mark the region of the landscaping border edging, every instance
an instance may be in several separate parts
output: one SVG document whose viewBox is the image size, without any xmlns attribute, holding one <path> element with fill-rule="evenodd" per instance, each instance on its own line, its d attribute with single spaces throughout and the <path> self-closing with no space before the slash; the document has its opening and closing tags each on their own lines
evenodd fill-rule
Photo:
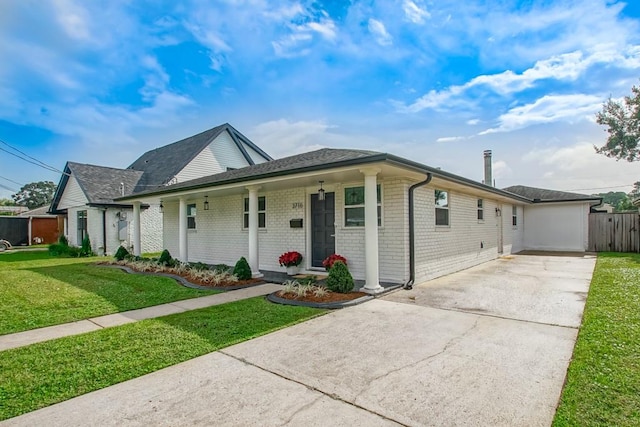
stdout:
<svg viewBox="0 0 640 427">
<path fill-rule="evenodd" d="M 374 296 L 370 295 L 363 296 L 356 299 L 341 302 L 319 303 L 310 302 L 286 299 L 277 296 L 276 293 L 280 291 L 276 291 L 266 296 L 267 300 L 274 303 L 286 305 L 290 305 L 308 307 L 330 309 L 339 309 L 360 304 L 370 300 L 374 299 Z"/>
<path fill-rule="evenodd" d="M 106 268 L 116 268 L 130 274 L 137 274 L 148 275 L 171 278 L 175 280 L 180 284 L 186 287 L 201 290 L 230 291 L 264 285 L 266 282 L 262 281 L 254 284 L 235 286 L 218 287 L 210 286 L 204 286 L 192 283 L 180 276 L 168 273 L 150 272 L 139 272 L 125 266 L 117 265 L 95 264 L 96 266 Z"/>
</svg>

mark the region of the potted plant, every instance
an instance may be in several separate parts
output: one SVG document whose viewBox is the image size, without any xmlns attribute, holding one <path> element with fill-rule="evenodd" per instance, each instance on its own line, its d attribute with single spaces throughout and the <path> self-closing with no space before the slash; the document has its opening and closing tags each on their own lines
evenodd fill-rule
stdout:
<svg viewBox="0 0 640 427">
<path fill-rule="evenodd" d="M 291 251 L 282 254 L 279 258 L 280 265 L 286 267 L 287 271 L 287 274 L 292 275 L 298 274 L 300 265 L 302 261 L 302 256 L 299 252 L 295 251 Z"/>
<path fill-rule="evenodd" d="M 346 267 L 347 263 L 347 262 L 346 258 L 338 254 L 332 254 L 323 261 L 323 265 L 328 272 L 336 261 L 340 261 L 345 264 Z"/>
</svg>

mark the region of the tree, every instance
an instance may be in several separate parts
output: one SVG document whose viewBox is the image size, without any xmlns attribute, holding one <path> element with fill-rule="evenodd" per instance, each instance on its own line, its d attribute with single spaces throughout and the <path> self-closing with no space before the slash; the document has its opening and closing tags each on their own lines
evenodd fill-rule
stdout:
<svg viewBox="0 0 640 427">
<path fill-rule="evenodd" d="M 640 160 L 640 87 L 632 86 L 632 96 L 625 96 L 621 102 L 610 98 L 603 106 L 603 110 L 596 114 L 596 123 L 606 126 L 609 134 L 606 144 L 601 147 L 594 147 L 598 153 L 614 158 L 618 160 L 623 159 L 630 162 Z"/>
<path fill-rule="evenodd" d="M 15 206 L 16 204 L 13 200 L 6 198 L 0 198 L 0 206 Z"/>
<path fill-rule="evenodd" d="M 632 200 L 639 198 L 640 198 L 640 181 L 638 181 L 633 184 L 633 188 L 630 193 L 628 193 L 629 198 Z"/>
<path fill-rule="evenodd" d="M 30 183 L 23 186 L 18 193 L 12 195 L 12 197 L 17 204 L 26 206 L 30 209 L 34 209 L 51 203 L 57 186 L 52 181 L 40 181 L 38 182 Z"/>
</svg>

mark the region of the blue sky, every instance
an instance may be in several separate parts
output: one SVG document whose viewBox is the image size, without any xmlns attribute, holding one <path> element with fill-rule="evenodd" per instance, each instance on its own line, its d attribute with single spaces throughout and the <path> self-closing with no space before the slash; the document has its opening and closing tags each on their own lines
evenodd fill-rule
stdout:
<svg viewBox="0 0 640 427">
<path fill-rule="evenodd" d="M 228 121 L 275 158 L 323 147 L 359 148 L 388 152 L 482 181 L 482 151 L 493 149 L 494 173 L 498 187 L 519 184 L 589 193 L 610 190 L 628 191 L 640 175 L 640 164 L 618 162 L 595 153 L 592 146 L 604 144 L 607 133 L 593 119 L 605 100 L 629 94 L 631 86 L 640 83 L 640 6 L 635 2 L 588 0 L 564 1 L 488 1 L 442 2 L 419 0 L 357 1 L 270 1 L 254 0 L 140 1 L 7 0 L 0 2 L 0 140 L 60 170 L 67 160 L 124 168 L 144 152 Z M 59 180 L 60 175 L 25 162 L 0 149 L 0 197 L 7 197 L 22 184 L 39 180 Z"/>
</svg>

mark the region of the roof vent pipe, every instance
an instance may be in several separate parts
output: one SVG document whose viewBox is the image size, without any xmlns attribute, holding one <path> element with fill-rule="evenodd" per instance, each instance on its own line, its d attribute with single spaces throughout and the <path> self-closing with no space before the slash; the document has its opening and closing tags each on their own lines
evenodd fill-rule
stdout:
<svg viewBox="0 0 640 427">
<path fill-rule="evenodd" d="M 492 150 L 484 150 L 484 179 L 483 183 L 489 186 L 493 186 L 492 171 Z"/>
</svg>

